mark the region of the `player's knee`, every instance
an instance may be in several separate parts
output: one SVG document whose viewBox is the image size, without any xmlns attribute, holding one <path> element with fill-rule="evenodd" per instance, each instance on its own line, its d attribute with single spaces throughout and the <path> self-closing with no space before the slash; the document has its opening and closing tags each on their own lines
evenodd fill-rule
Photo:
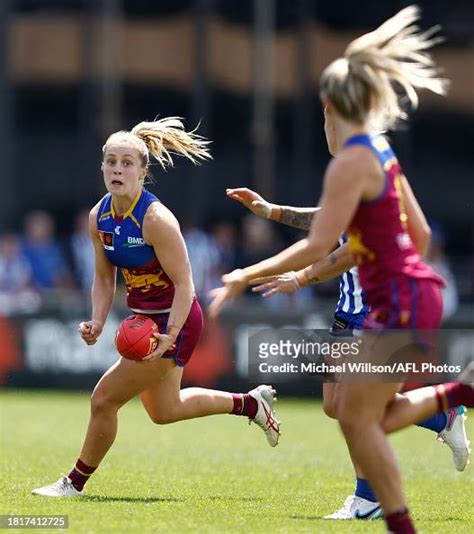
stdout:
<svg viewBox="0 0 474 534">
<path fill-rule="evenodd" d="M 382 418 L 380 424 L 385 434 L 389 434 L 393 432 L 397 429 L 394 418 L 389 415 L 387 415 Z"/>
<path fill-rule="evenodd" d="M 172 423 L 177 421 L 178 420 L 175 414 L 170 410 L 171 411 L 162 411 L 156 412 L 149 414 L 150 418 L 152 422 L 158 425 L 164 425 Z"/>
<path fill-rule="evenodd" d="M 355 417 L 354 410 L 349 407 L 343 404 L 336 407 L 335 414 L 335 418 L 338 420 L 342 430 L 345 435 L 349 433 L 351 434 L 356 431 L 360 428 L 360 421 L 359 416 Z"/>
<path fill-rule="evenodd" d="M 92 415 L 96 415 L 104 413 L 108 413 L 113 412 L 118 410 L 118 406 L 113 401 L 110 396 L 105 392 L 97 389 L 93 391 L 91 398 L 91 411 Z"/>
<path fill-rule="evenodd" d="M 334 399 L 330 398 L 332 399 L 324 399 L 323 402 L 323 409 L 326 416 L 333 419 L 337 419 L 337 408 L 335 404 Z"/>
</svg>

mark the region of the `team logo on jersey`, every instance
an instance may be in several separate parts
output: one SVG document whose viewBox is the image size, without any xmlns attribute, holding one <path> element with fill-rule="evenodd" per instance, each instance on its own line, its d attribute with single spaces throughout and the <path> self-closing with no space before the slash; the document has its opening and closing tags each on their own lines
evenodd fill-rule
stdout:
<svg viewBox="0 0 474 534">
<path fill-rule="evenodd" d="M 355 260 L 358 265 L 362 263 L 367 260 L 370 261 L 374 261 L 376 257 L 375 253 L 366 246 L 364 244 L 362 238 L 361 231 L 349 231 L 348 243 L 349 249 Z"/>
<path fill-rule="evenodd" d="M 111 232 L 99 231 L 99 237 L 103 245 L 104 249 L 109 250 L 114 250 L 114 236 L 113 232 Z"/>
<path fill-rule="evenodd" d="M 127 288 L 128 294 L 132 291 L 146 293 L 154 288 L 167 289 L 171 284 L 164 278 L 165 274 L 162 269 L 155 269 L 154 272 L 144 272 L 139 269 L 130 269 L 122 268 L 122 272 Z"/>
<path fill-rule="evenodd" d="M 127 241 L 127 242 L 122 244 L 123 247 L 130 248 L 138 247 L 143 246 L 146 244 L 144 238 L 138 237 L 134 237 L 128 236 Z"/>
<path fill-rule="evenodd" d="M 397 234 L 396 238 L 395 238 L 397 245 L 400 250 L 405 250 L 409 248 L 412 244 L 412 242 L 408 233 L 404 232 L 405 233 L 401 233 Z"/>
<path fill-rule="evenodd" d="M 115 234 L 120 235 L 121 226 L 120 228 L 120 226 L 116 226 L 114 230 Z"/>
</svg>

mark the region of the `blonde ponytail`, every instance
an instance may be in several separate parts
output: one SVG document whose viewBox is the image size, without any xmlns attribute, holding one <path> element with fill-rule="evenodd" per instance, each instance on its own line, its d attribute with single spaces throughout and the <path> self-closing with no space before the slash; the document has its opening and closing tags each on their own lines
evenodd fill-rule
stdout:
<svg viewBox="0 0 474 534">
<path fill-rule="evenodd" d="M 185 132 L 181 117 L 169 117 L 151 122 L 142 122 L 136 125 L 130 132 L 144 142 L 149 152 L 158 162 L 164 168 L 174 165 L 172 155 L 174 154 L 188 158 L 195 164 L 199 164 L 200 160 L 211 159 L 208 147 L 210 142 L 203 137 L 195 133 L 197 128 L 189 132 Z"/>
<path fill-rule="evenodd" d="M 439 26 L 422 33 L 414 22 L 419 19 L 420 11 L 417 6 L 411 6 L 402 10 L 375 30 L 360 37 L 349 44 L 343 57 L 330 64 L 323 73 L 321 81 L 321 96 L 331 102 L 341 116 L 349 120 L 361 123 L 374 118 L 380 128 L 388 129 L 394 126 L 399 119 L 405 119 L 406 115 L 401 106 L 401 96 L 396 90 L 393 83 L 398 84 L 408 98 L 412 108 L 416 108 L 418 104 L 417 88 L 424 88 L 441 95 L 445 94 L 448 81 L 439 77 L 433 61 L 427 50 L 443 39 L 432 36 L 439 30 Z"/>
</svg>

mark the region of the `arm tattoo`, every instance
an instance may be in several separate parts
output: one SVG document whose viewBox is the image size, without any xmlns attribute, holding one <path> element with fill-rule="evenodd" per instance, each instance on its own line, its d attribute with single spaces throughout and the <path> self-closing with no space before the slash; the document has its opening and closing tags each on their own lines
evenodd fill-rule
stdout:
<svg viewBox="0 0 474 534">
<path fill-rule="evenodd" d="M 320 282 L 320 278 L 318 276 L 314 276 L 316 277 L 313 277 L 308 280 L 310 286 L 311 285 L 315 285 L 319 283 Z"/>
<path fill-rule="evenodd" d="M 166 330 L 166 334 L 171 334 L 173 329 L 177 330 L 179 331 L 180 329 L 178 325 L 174 324 L 174 319 L 170 319 L 170 320 L 167 325 Z"/>
<path fill-rule="evenodd" d="M 312 220 L 315 212 L 309 211 L 300 211 L 296 208 L 281 207 L 279 222 L 286 225 L 296 228 L 306 230 L 310 229 Z"/>
<path fill-rule="evenodd" d="M 337 262 L 337 257 L 335 253 L 334 252 L 330 254 L 329 260 L 331 264 L 331 265 L 335 265 Z"/>
</svg>

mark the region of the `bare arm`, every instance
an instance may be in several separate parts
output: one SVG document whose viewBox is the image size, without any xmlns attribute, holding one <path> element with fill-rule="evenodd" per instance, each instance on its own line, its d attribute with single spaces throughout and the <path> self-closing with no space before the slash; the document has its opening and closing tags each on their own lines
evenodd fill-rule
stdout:
<svg viewBox="0 0 474 534">
<path fill-rule="evenodd" d="M 323 259 L 302 270 L 297 272 L 297 279 L 300 286 L 313 285 L 321 283 L 336 278 L 356 265 L 355 264 L 352 254 L 350 253 L 348 243 L 343 244 Z"/>
<path fill-rule="evenodd" d="M 373 177 L 374 162 L 367 155 L 366 148 L 354 146 L 347 149 L 336 159 L 332 160 L 326 173 L 323 192 L 320 203 L 321 210 L 317 217 L 313 218 L 309 236 L 295 244 L 273 257 L 244 269 L 237 270 L 223 277 L 224 287 L 216 289 L 213 293 L 214 299 L 209 309 L 211 316 L 217 316 L 224 303 L 230 300 L 243 291 L 250 281 L 255 278 L 283 273 L 287 271 L 305 268 L 308 264 L 315 263 L 327 256 L 335 245 L 340 235 L 348 226 L 354 214 L 366 188 L 367 181 Z"/>
<path fill-rule="evenodd" d="M 143 235 L 146 242 L 151 244 L 161 265 L 173 283 L 175 291 L 167 326 L 166 334 L 157 336 L 160 341 L 158 348 L 150 356 L 160 357 L 169 349 L 176 339 L 188 317 L 195 293 L 188 255 L 178 222 L 169 209 L 158 203 L 153 203 L 148 210 L 144 220 Z"/>
<path fill-rule="evenodd" d="M 91 211 L 89 217 L 89 229 L 92 242 L 94 247 L 95 259 L 95 266 L 94 279 L 91 291 L 92 315 L 91 320 L 80 324 L 79 329 L 81 336 L 88 345 L 92 345 L 96 342 L 102 331 L 112 305 L 115 293 L 116 285 L 116 267 L 110 263 L 105 254 L 102 243 L 99 237 L 96 219 L 99 205 L 96 205 Z"/>
<path fill-rule="evenodd" d="M 364 180 L 367 174 L 365 149 L 360 147 L 352 147 L 331 162 L 326 173 L 324 187 L 320 203 L 321 211 L 313 220 L 308 237 L 298 242 L 275 256 L 243 270 L 247 281 L 261 275 L 277 274 L 293 269 L 302 269 L 310 263 L 315 263 L 327 256 L 336 243 L 340 235 L 348 226 L 356 210 L 365 186 Z"/>
<path fill-rule="evenodd" d="M 345 243 L 320 261 L 297 272 L 292 271 L 279 275 L 255 279 L 250 281 L 250 285 L 257 286 L 252 289 L 253 292 L 262 292 L 262 297 L 267 297 L 279 293 L 291 293 L 300 289 L 305 286 L 319 284 L 337 277 L 355 265 L 347 243 Z"/>
<path fill-rule="evenodd" d="M 426 254 L 431 238 L 431 230 L 420 206 L 418 203 L 406 177 L 402 175 L 401 182 L 401 191 L 403 196 L 404 206 L 406 211 L 407 221 L 407 227 L 408 233 L 418 252 L 422 257 Z"/>
<path fill-rule="evenodd" d="M 272 219 L 285 225 L 304 230 L 309 230 L 311 226 L 314 216 L 320 209 L 320 207 L 308 208 L 302 207 L 280 206 L 276 206 L 272 211 Z"/>
<path fill-rule="evenodd" d="M 228 197 L 239 202 L 257 216 L 264 218 L 303 230 L 309 230 L 314 214 L 321 208 L 317 207 L 299 207 L 283 206 L 271 203 L 267 201 L 256 192 L 247 188 L 238 188 L 234 189 L 227 189 L 226 193 Z"/>
</svg>

